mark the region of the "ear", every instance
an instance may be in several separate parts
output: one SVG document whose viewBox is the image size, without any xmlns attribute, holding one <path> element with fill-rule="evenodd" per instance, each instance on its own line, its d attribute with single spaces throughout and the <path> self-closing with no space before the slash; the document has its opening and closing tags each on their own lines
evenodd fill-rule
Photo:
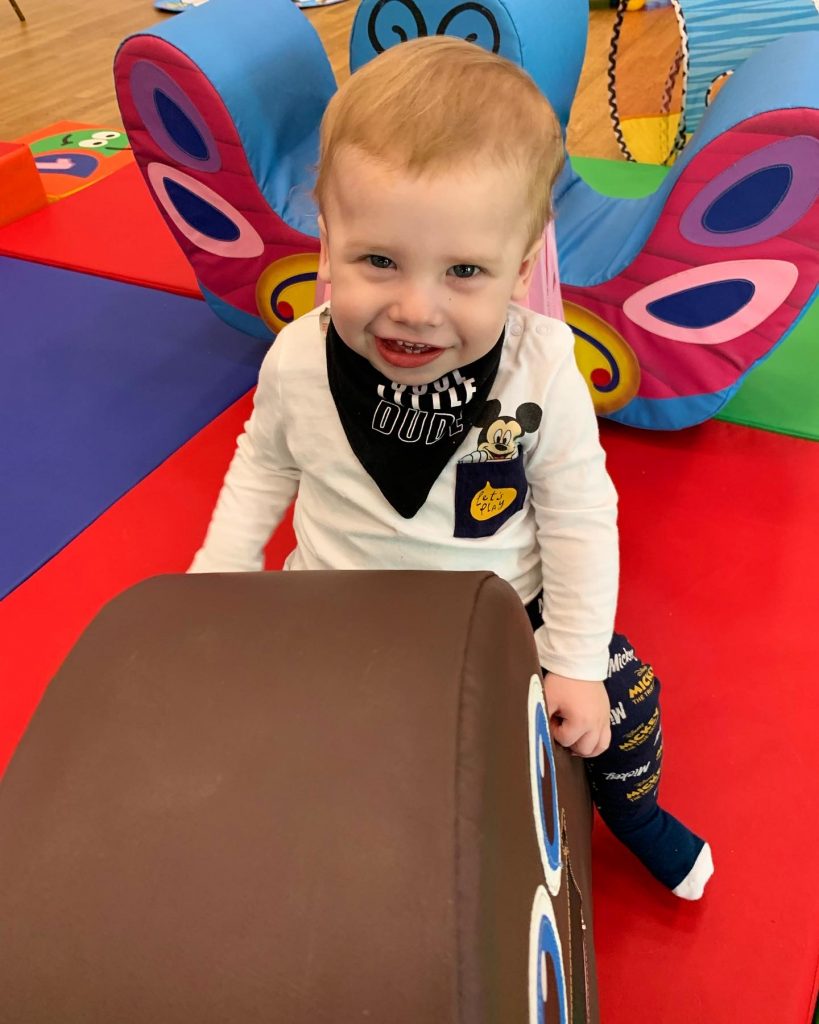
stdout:
<svg viewBox="0 0 819 1024">
<path fill-rule="evenodd" d="M 487 401 L 475 421 L 474 425 L 479 427 L 486 428 L 497 419 L 501 408 L 501 403 L 496 399 L 492 399 Z"/>
<path fill-rule="evenodd" d="M 536 240 L 523 257 L 511 295 L 511 300 L 515 302 L 522 302 L 526 297 L 529 291 L 533 274 L 544 243 L 543 236 Z"/>
<path fill-rule="evenodd" d="M 318 269 L 317 273 L 320 280 L 328 284 L 330 283 L 330 269 L 328 239 L 326 224 L 323 215 L 319 213 L 318 220 L 318 224 L 320 235 L 320 247 Z"/>
<path fill-rule="evenodd" d="M 526 402 L 519 406 L 516 413 L 516 418 L 525 433 L 531 433 L 539 427 L 542 416 L 542 410 L 536 403 L 530 402 Z"/>
</svg>

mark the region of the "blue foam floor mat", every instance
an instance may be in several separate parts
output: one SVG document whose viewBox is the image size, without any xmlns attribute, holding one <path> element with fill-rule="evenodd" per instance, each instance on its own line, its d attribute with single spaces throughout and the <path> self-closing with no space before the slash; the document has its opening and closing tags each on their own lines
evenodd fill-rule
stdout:
<svg viewBox="0 0 819 1024">
<path fill-rule="evenodd" d="M 202 301 L 0 256 L 0 571 L 0 599 L 15 588 L 124 494 L 255 383 L 267 345 L 224 325 Z"/>
</svg>

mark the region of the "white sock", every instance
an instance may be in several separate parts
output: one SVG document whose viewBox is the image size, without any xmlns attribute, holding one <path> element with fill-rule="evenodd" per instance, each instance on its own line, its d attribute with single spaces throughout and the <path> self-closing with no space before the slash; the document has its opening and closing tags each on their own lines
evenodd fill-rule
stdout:
<svg viewBox="0 0 819 1024">
<path fill-rule="evenodd" d="M 714 869 L 710 845 L 705 843 L 691 869 L 684 879 L 672 890 L 675 895 L 686 900 L 698 900 L 702 897 L 705 886 L 713 873 Z"/>
</svg>

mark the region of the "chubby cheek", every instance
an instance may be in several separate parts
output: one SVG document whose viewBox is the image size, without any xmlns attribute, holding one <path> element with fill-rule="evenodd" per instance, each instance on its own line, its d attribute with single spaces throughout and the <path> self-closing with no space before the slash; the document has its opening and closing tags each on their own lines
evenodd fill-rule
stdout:
<svg viewBox="0 0 819 1024">
<path fill-rule="evenodd" d="M 348 315 L 354 314 L 355 310 L 365 308 L 372 303 L 372 290 L 356 266 L 343 265 L 334 269 L 332 281 L 333 294 L 337 301 L 336 304 L 344 308 Z"/>
<path fill-rule="evenodd" d="M 333 322 L 337 332 L 340 336 L 352 349 L 360 354 L 366 354 L 364 350 L 366 346 L 366 330 L 370 321 L 370 317 L 360 301 L 346 289 L 337 287 L 333 282 L 330 297 L 330 305 Z"/>
<path fill-rule="evenodd" d="M 361 319 L 361 302 L 356 300 L 355 295 L 341 284 L 337 286 L 333 284 L 331 294 L 333 318 L 337 323 L 342 320 L 348 322 Z"/>
<path fill-rule="evenodd" d="M 331 302 L 334 322 L 338 323 L 339 318 L 348 316 L 348 308 L 350 304 L 351 287 L 348 275 L 338 271 L 334 270 L 331 280 Z"/>
<path fill-rule="evenodd" d="M 496 342 L 505 324 L 507 315 L 507 305 L 505 301 L 484 301 L 480 300 L 469 303 L 459 303 L 457 313 L 453 310 L 453 318 L 457 318 L 457 328 L 459 335 L 467 341 L 471 347 L 488 351 Z"/>
</svg>

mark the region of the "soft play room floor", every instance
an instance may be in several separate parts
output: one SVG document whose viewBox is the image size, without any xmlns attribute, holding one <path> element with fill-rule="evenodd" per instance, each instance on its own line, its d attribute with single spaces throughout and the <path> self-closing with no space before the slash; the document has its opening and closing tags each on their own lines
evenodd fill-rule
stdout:
<svg viewBox="0 0 819 1024">
<path fill-rule="evenodd" d="M 806 1024 L 812 1017 L 819 959 L 819 900 L 816 883 L 819 690 L 810 677 L 817 606 L 819 477 L 815 385 L 819 372 L 815 312 L 803 320 L 799 368 L 785 355 L 754 370 L 723 418 L 676 434 L 640 432 L 605 422 L 601 431 L 621 500 L 623 574 L 618 626 L 654 666 L 663 686 L 665 755 L 662 801 L 711 842 L 717 871 L 701 904 L 686 904 L 664 891 L 598 826 L 594 833 L 595 932 L 604 1024 Z M 249 411 L 252 385 L 262 352 L 258 343 L 223 326 L 199 299 L 189 270 L 131 166 L 0 231 L 0 293 L 3 299 L 0 472 L 4 481 L 0 607 L 0 772 L 8 761 L 46 686 L 77 637 L 102 605 L 126 587 L 155 573 L 184 572 L 202 536 L 237 435 Z M 103 247 L 98 224 L 78 236 L 76 226 L 112 204 L 120 213 L 118 237 Z M 288 522 L 270 544 L 268 565 L 279 567 L 293 540 Z"/>
</svg>

